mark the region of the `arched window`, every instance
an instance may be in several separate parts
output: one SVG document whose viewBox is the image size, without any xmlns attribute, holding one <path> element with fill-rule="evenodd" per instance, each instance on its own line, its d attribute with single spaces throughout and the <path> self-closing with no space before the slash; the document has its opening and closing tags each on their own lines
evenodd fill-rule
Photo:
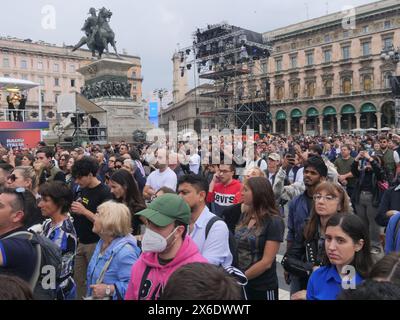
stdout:
<svg viewBox="0 0 400 320">
<path fill-rule="evenodd" d="M 370 75 L 365 75 L 363 78 L 363 90 L 368 92 L 372 90 L 372 76 Z"/>
<path fill-rule="evenodd" d="M 326 80 L 324 83 L 325 94 L 328 95 L 332 95 L 333 89 L 333 81 L 331 80 Z"/>
<path fill-rule="evenodd" d="M 350 78 L 343 78 L 342 81 L 342 93 L 346 94 L 350 94 L 352 90 L 352 82 Z"/>
</svg>

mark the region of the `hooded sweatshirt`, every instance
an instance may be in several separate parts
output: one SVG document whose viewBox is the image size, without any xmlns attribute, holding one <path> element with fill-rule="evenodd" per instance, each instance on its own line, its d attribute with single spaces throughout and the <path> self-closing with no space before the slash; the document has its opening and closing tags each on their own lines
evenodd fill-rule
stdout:
<svg viewBox="0 0 400 320">
<path fill-rule="evenodd" d="M 213 203 L 212 209 L 211 211 L 218 216 L 222 217 L 222 212 L 227 208 L 234 205 L 234 204 L 238 203 L 236 196 L 241 190 L 242 185 L 241 185 L 240 181 L 234 179 L 227 185 L 220 183 L 216 183 L 213 192 L 209 192 L 207 196 L 207 203 Z"/>
<path fill-rule="evenodd" d="M 196 245 L 190 237 L 191 236 L 186 236 L 181 247 L 172 261 L 165 265 L 160 265 L 158 258 L 158 253 L 147 252 L 142 254 L 136 264 L 132 267 L 131 276 L 125 298 L 125 300 L 158 300 L 171 274 L 182 266 L 188 264 L 197 262 L 204 263 L 208 263 L 208 261 L 200 254 Z M 142 282 L 143 284 L 140 294 L 139 292 Z M 148 273 L 146 277 L 144 277 L 147 269 Z"/>
</svg>

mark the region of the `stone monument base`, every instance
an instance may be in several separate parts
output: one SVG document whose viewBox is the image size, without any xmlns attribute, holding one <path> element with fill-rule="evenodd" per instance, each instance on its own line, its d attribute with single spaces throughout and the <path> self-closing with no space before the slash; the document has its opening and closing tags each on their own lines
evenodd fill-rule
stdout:
<svg viewBox="0 0 400 320">
<path fill-rule="evenodd" d="M 109 141 L 115 141 L 124 140 L 130 144 L 133 140 L 133 132 L 136 130 L 141 130 L 146 132 L 153 128 L 153 127 L 149 121 L 143 117 L 145 105 L 136 102 L 131 99 L 118 97 L 102 98 L 92 99 L 91 101 L 106 111 L 106 114 L 100 115 L 102 114 L 95 115 L 101 123 L 105 123 L 108 129 L 107 132 Z"/>
<path fill-rule="evenodd" d="M 85 96 L 97 105 L 106 111 L 106 113 L 93 115 L 100 121 L 100 126 L 107 126 L 107 131 L 108 141 L 113 141 L 124 140 L 128 142 L 133 142 L 133 131 L 140 130 L 146 132 L 153 128 L 149 120 L 144 118 L 144 113 L 146 106 L 141 102 L 136 102 L 130 96 L 130 91 L 122 89 L 128 85 L 128 72 L 135 65 L 128 61 L 115 59 L 104 58 L 84 66 L 77 71 L 83 75 L 85 80 Z M 87 87 L 96 89 L 87 90 Z"/>
</svg>

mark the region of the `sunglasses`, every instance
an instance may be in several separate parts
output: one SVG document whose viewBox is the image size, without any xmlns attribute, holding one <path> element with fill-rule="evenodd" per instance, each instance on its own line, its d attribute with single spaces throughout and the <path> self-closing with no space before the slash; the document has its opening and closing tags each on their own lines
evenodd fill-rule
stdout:
<svg viewBox="0 0 400 320">
<path fill-rule="evenodd" d="M 123 167 L 121 166 L 115 166 L 116 169 L 121 169 Z"/>
<path fill-rule="evenodd" d="M 15 174 L 12 174 L 8 176 L 7 179 L 8 180 L 12 180 L 10 181 L 15 182 L 17 178 Z"/>
</svg>

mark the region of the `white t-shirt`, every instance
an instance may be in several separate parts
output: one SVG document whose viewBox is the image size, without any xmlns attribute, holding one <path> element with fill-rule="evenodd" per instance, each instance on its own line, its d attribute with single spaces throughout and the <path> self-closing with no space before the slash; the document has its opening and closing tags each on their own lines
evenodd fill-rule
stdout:
<svg viewBox="0 0 400 320">
<path fill-rule="evenodd" d="M 393 153 L 394 160 L 396 164 L 399 164 L 400 162 L 400 158 L 399 153 L 395 150 Z"/>
<path fill-rule="evenodd" d="M 264 159 L 261 159 L 257 160 L 250 160 L 246 161 L 246 169 L 248 170 L 255 167 L 258 167 L 259 162 L 260 164 L 259 168 L 263 171 L 266 171 L 268 168 L 266 161 Z"/>
<path fill-rule="evenodd" d="M 201 159 L 199 155 L 196 153 L 190 157 L 189 164 L 190 169 L 194 174 L 198 174 L 199 172 Z"/>
<path fill-rule="evenodd" d="M 177 184 L 177 177 L 174 171 L 169 168 L 167 168 L 164 172 L 160 172 L 157 168 L 157 170 L 152 172 L 148 177 L 146 183 L 146 185 L 150 186 L 154 191 L 158 191 L 159 189 L 163 187 L 167 187 L 173 190 L 176 190 Z"/>
</svg>

